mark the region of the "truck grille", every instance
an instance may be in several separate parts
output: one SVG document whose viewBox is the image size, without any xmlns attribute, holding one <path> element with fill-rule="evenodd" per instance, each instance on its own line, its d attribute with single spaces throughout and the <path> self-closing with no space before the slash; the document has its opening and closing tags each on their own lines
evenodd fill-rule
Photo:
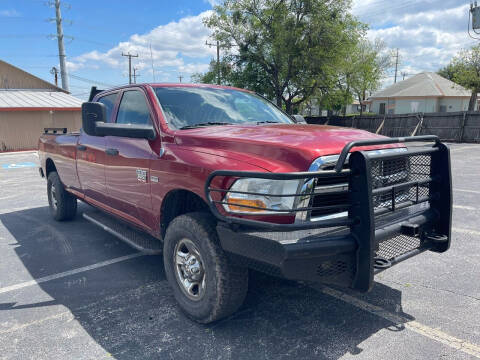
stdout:
<svg viewBox="0 0 480 360">
<path fill-rule="evenodd" d="M 320 218 L 346 216 L 349 205 L 348 177 L 336 177 L 338 178 L 317 179 L 314 195 L 312 197 L 310 206 L 317 208 L 310 212 L 310 220 L 320 220 Z M 409 158 L 396 158 L 398 159 L 378 160 L 372 161 L 372 176 L 373 188 L 379 188 L 404 183 L 410 180 L 414 174 L 411 174 L 411 162 Z M 392 208 L 392 194 L 381 194 L 373 197 L 374 210 L 382 208 Z M 411 188 L 405 189 L 400 189 L 395 191 L 395 205 L 410 200 Z M 330 205 L 340 205 L 341 209 L 317 209 L 320 207 Z M 336 164 L 329 164 L 322 167 L 321 170 L 333 170 Z M 416 172 L 420 171 L 417 163 L 414 163 Z M 344 168 L 349 168 L 347 163 Z M 425 168 L 421 170 L 425 173 Z"/>
<path fill-rule="evenodd" d="M 374 160 L 371 162 L 372 170 L 372 189 L 376 189 L 401 183 L 422 181 L 430 178 L 431 170 L 431 156 L 411 156 L 413 157 L 390 160 Z M 399 205 L 410 202 L 416 203 L 419 199 L 424 198 L 429 196 L 429 183 L 418 185 L 418 194 L 417 191 L 417 185 L 410 186 L 392 190 L 391 192 L 373 196 L 373 200 L 374 210 L 386 209 L 393 210 Z"/>
</svg>

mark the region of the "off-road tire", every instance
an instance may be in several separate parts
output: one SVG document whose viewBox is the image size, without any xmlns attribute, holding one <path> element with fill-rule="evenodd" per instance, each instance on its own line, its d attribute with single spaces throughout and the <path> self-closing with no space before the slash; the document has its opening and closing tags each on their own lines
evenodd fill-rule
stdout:
<svg viewBox="0 0 480 360">
<path fill-rule="evenodd" d="M 57 172 L 52 172 L 48 175 L 47 184 L 47 193 L 49 205 L 52 216 L 55 220 L 60 221 L 69 220 L 74 218 L 76 214 L 77 208 L 77 199 L 71 194 L 66 191 L 64 186 L 61 182 Z M 52 194 L 52 186 L 55 190 L 55 194 Z M 56 204 L 54 203 L 56 198 Z"/>
<path fill-rule="evenodd" d="M 227 258 L 220 244 L 212 215 L 205 213 L 195 212 L 177 217 L 169 224 L 164 241 L 164 263 L 166 275 L 175 297 L 181 309 L 192 319 L 200 323 L 209 323 L 226 317 L 232 314 L 243 304 L 248 288 L 248 272 L 247 268 L 232 264 Z M 176 270 L 176 264 L 174 260 L 174 254 L 177 243 L 183 239 L 190 239 L 197 248 L 203 260 L 206 279 L 204 296 L 200 299 L 193 301 L 184 294 L 177 279 Z"/>
</svg>

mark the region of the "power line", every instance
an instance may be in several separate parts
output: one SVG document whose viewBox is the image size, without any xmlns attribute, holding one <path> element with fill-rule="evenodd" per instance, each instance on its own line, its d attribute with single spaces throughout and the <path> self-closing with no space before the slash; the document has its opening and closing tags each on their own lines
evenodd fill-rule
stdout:
<svg viewBox="0 0 480 360">
<path fill-rule="evenodd" d="M 135 55 L 133 55 L 129 53 L 125 54 L 122 51 L 122 56 L 128 57 L 129 71 L 129 84 L 132 84 L 132 73 L 131 58 L 134 57 L 139 57 L 138 53 Z"/>
<path fill-rule="evenodd" d="M 217 63 L 217 85 L 220 85 L 220 45 L 218 40 L 216 41 Z M 204 44 L 210 46 L 208 47 L 214 46 L 216 45 L 212 43 L 208 43 L 207 39 Z"/>
<path fill-rule="evenodd" d="M 59 53 L 60 69 L 62 84 L 62 88 L 67 91 L 69 91 L 68 72 L 66 66 L 66 55 L 64 45 L 64 37 L 63 33 L 61 12 L 60 5 L 60 0 L 55 0 L 56 25 L 57 29 L 57 36 Z"/>
<path fill-rule="evenodd" d="M 152 72 L 153 82 L 155 82 L 155 73 L 154 64 L 152 48 L 151 43 L 149 44 L 150 50 L 151 64 L 152 68 Z"/>
<path fill-rule="evenodd" d="M 56 67 L 52 67 L 52 70 L 51 68 L 50 73 L 54 75 L 54 78 L 55 86 L 58 86 L 58 69 Z"/>
<path fill-rule="evenodd" d="M 75 79 L 92 84 L 103 85 L 103 86 L 112 87 L 117 86 L 110 84 L 101 82 L 94 80 L 89 79 L 72 74 L 69 75 L 69 76 L 74 79 Z"/>
<path fill-rule="evenodd" d="M 396 52 L 396 57 L 395 70 L 395 74 L 394 83 L 396 83 L 397 79 L 398 64 L 399 56 L 399 50 L 397 47 Z"/>
<path fill-rule="evenodd" d="M 137 74 L 138 68 L 135 68 L 134 66 L 133 71 L 133 83 L 136 84 L 137 82 L 137 77 L 142 76 L 139 74 Z"/>
</svg>

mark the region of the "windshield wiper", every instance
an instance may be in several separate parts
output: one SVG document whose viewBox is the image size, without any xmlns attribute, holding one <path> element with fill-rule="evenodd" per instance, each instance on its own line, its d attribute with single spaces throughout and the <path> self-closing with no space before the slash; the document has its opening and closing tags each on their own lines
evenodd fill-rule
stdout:
<svg viewBox="0 0 480 360">
<path fill-rule="evenodd" d="M 272 121 L 266 120 L 268 121 L 257 121 L 256 123 L 257 125 L 267 123 L 281 123 L 276 121 Z"/>
<path fill-rule="evenodd" d="M 180 128 L 180 130 L 185 129 L 190 129 L 195 128 L 208 126 L 223 125 L 232 125 L 231 123 L 225 122 L 202 122 L 204 123 L 199 123 L 191 125 L 187 125 Z"/>
</svg>

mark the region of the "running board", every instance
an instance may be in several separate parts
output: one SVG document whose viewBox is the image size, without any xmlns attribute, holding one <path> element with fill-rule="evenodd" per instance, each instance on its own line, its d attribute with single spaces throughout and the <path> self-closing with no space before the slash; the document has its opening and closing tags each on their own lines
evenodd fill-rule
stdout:
<svg viewBox="0 0 480 360">
<path fill-rule="evenodd" d="M 146 254 L 150 254 L 152 255 L 161 253 L 163 248 L 163 243 L 158 239 L 154 237 L 135 229 L 107 214 L 97 210 L 83 213 L 83 217 L 90 222 L 98 226 L 104 230 L 118 238 L 132 247 Z"/>
</svg>

